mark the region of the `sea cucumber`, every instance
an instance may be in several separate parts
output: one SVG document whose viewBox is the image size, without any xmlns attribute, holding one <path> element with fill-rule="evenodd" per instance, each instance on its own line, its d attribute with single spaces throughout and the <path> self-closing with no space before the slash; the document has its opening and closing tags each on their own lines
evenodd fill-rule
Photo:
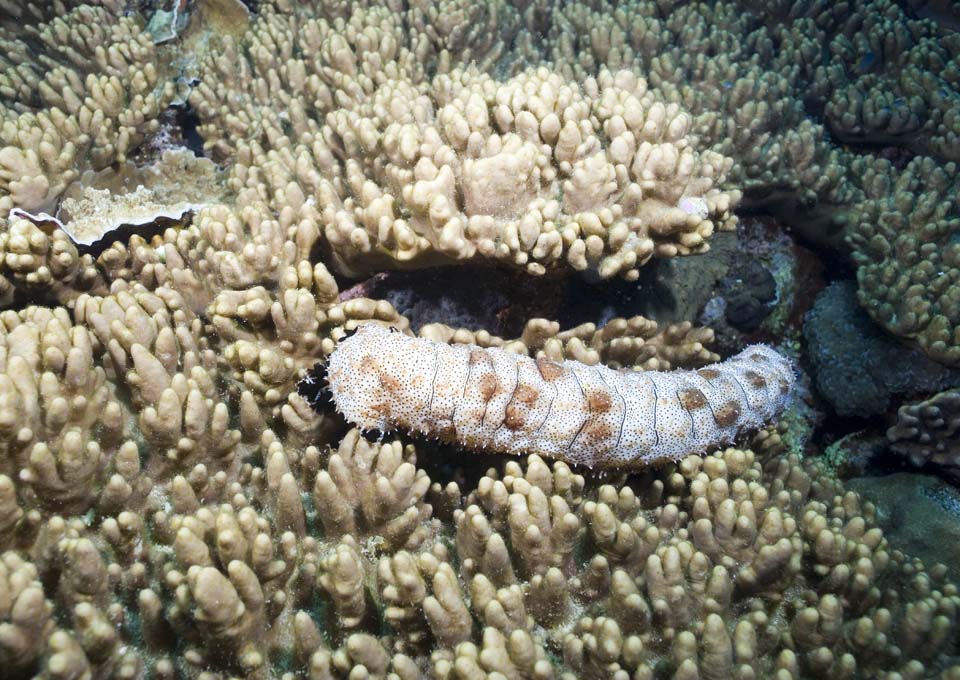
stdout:
<svg viewBox="0 0 960 680">
<path fill-rule="evenodd" d="M 366 324 L 340 342 L 327 363 L 327 377 L 334 404 L 348 421 L 366 430 L 386 431 L 399 428 L 458 443 L 470 449 L 512 454 L 533 453 L 591 467 L 631 468 L 699 453 L 730 442 L 741 432 L 758 428 L 783 412 L 795 378 L 790 360 L 765 345 L 753 345 L 725 361 L 693 371 L 642 372 L 587 365 L 570 360 L 559 362 L 469 345 L 449 345 L 412 337 L 374 324 Z"/>
</svg>

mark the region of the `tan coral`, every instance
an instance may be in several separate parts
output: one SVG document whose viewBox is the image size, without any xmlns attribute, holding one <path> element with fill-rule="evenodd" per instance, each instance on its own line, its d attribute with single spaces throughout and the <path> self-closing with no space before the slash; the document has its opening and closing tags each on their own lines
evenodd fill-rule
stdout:
<svg viewBox="0 0 960 680">
<path fill-rule="evenodd" d="M 477 72 L 455 70 L 426 84 L 414 58 L 424 59 L 423 48 L 440 38 L 444 17 L 431 7 L 416 5 L 409 14 L 414 30 L 404 48 L 394 23 L 373 10 L 357 9 L 337 36 L 327 19 L 265 14 L 249 33 L 251 60 L 239 57 L 236 44 L 228 40 L 222 56 L 208 59 L 207 70 L 226 76 L 224 63 L 241 61 L 255 83 L 267 78 L 297 81 L 291 92 L 307 88 L 310 95 L 285 102 L 296 135 L 291 139 L 266 104 L 262 90 L 229 76 L 216 90 L 206 84 L 195 92 L 194 103 L 206 121 L 201 127 L 209 145 L 235 157 L 233 184 L 245 204 L 255 196 L 280 212 L 284 202 L 276 200 L 293 188 L 322 207 L 321 226 L 338 259 L 337 269 L 353 272 L 369 271 L 380 263 L 408 268 L 476 257 L 506 260 L 537 274 L 564 261 L 575 269 L 631 277 L 651 257 L 702 252 L 713 229 L 731 228 L 738 192 L 719 190 L 730 162 L 713 152 L 696 152 L 686 133 L 692 121 L 676 107 L 659 103 L 636 76 L 604 72 L 578 87 L 541 68 L 500 85 Z M 365 160 L 379 153 L 388 161 L 382 168 Z M 285 30 L 298 36 L 297 44 L 280 37 Z M 311 64 L 302 57 L 310 51 L 319 55 Z M 256 130 L 255 138 L 244 138 L 244 130 Z"/>
<path fill-rule="evenodd" d="M 41 220 L 37 221 L 15 211 L 0 232 L 0 272 L 11 285 L 11 292 L 58 304 L 70 305 L 81 292 L 106 292 L 105 281 L 94 265 L 92 257 L 86 254 L 81 255 L 66 233 L 61 230 L 52 222 Z"/>
<path fill-rule="evenodd" d="M 930 464 L 943 466 L 949 474 L 955 474 L 957 465 L 957 435 L 960 424 L 960 393 L 956 390 L 947 390 L 921 402 L 902 405 L 898 411 L 896 423 L 887 430 L 887 437 L 893 450 L 909 459 L 912 464 L 919 466 Z"/>
<path fill-rule="evenodd" d="M 206 205 L 217 201 L 224 193 L 213 163 L 207 159 L 195 157 L 192 152 L 184 150 L 165 150 L 156 162 L 140 167 L 127 160 L 117 172 L 111 168 L 97 173 L 87 170 L 67 191 L 59 207 L 57 223 L 76 245 L 87 246 L 95 245 L 111 238 L 110 234 L 122 228 L 149 227 L 158 222 L 175 222 Z"/>
<path fill-rule="evenodd" d="M 483 632 L 481 645 L 470 642 L 458 645 L 451 655 L 436 653 L 430 658 L 436 676 L 445 680 L 460 680 L 471 677 L 485 678 L 504 677 L 526 677 L 545 680 L 554 677 L 545 649 L 526 631 L 518 630 L 506 636 L 495 628 L 487 627 Z"/>
<path fill-rule="evenodd" d="M 18 39 L 4 37 L 5 53 L 13 58 L 17 68 L 4 69 L 3 87 L 19 96 L 2 110 L 4 123 L 0 135 L 0 187 L 5 195 L 0 200 L 0 212 L 5 213 L 16 206 L 29 211 L 50 211 L 70 183 L 87 167 L 99 169 L 126 158 L 145 136 L 159 129 L 157 118 L 171 96 L 172 86 L 159 84 L 154 45 L 133 18 L 121 16 L 105 8 L 83 4 L 61 15 L 49 16 L 43 22 L 26 26 L 23 34 L 41 50 L 36 58 L 24 58 L 32 50 Z"/>
<path fill-rule="evenodd" d="M 702 677 L 951 677 L 959 598 L 942 565 L 921 565 L 892 549 L 876 526 L 874 511 L 815 463 L 784 454 L 782 434 L 772 429 L 749 450 L 728 449 L 633 475 L 598 476 L 540 460 L 467 460 L 432 442 L 365 441 L 353 430 L 332 450 L 334 424 L 294 390 L 299 376 L 361 321 L 410 329 L 388 302 L 342 296 L 331 275 L 336 259 L 357 271 L 455 261 L 469 244 L 482 258 L 630 276 L 646 256 L 702 252 L 710 229 L 728 225 L 735 177 L 755 200 L 825 220 L 844 197 L 844 154 L 833 153 L 817 125 L 797 121 L 797 88 L 826 60 L 799 34 L 827 35 L 839 19 L 829 7 L 747 3 L 772 21 L 746 36 L 752 20 L 729 3 L 696 6 L 667 0 L 633 5 L 526 2 L 470 8 L 458 2 L 418 3 L 412 8 L 264 0 L 247 36 L 215 43 L 193 96 L 209 152 L 232 163 L 229 186 L 237 201 L 202 208 L 189 225 L 112 245 L 94 260 L 77 255 L 34 221 L 7 231 L 4 293 L 42 293 L 73 307 L 0 314 L 5 399 L 0 428 L 0 540 L 18 602 L 0 610 L 0 634 L 31 637 L 1 648 L 39 677 L 210 676 L 415 677 Z M 131 54 L 107 54 L 86 102 L 73 100 L 86 85 L 54 66 L 46 80 L 7 68 L 4 94 L 22 110 L 3 133 L 17 136 L 16 150 L 0 152 L 6 200 L 51 204 L 73 172 L 123 157 L 153 125 L 110 108 L 125 87 L 152 86 L 152 76 L 112 72 L 154 54 L 108 0 L 103 11 L 22 5 L 22 23 L 66 31 L 61 49 L 82 60 L 94 39 L 135 36 Z M 658 371 L 712 360 L 709 330 L 632 318 L 567 330 L 538 319 L 512 342 L 485 333 L 432 327 L 440 339 Z M 551 54 L 577 53 L 574 61 L 499 82 L 457 63 L 465 54 L 506 75 L 538 56 L 532 36 L 549 35 Z M 869 200 L 884 200 L 885 172 L 857 181 Z M 632 76 L 602 72 L 602 64 L 643 69 L 659 93 Z M 121 123 L 48 110 L 54 101 L 65 112 L 98 106 Z M 477 29 L 460 32 L 445 17 L 470 11 Z M 104 27 L 70 27 L 64 16 L 103 18 Z M 344 215 L 331 222 L 320 198 L 342 202 Z M 349 234 L 330 257 L 330 225 Z M 349 624 L 344 635 L 324 639 L 337 622 Z M 59 291 L 53 272 L 74 278 Z M 27 105 L 33 89 L 50 101 Z M 764 58 L 782 75 L 763 76 Z M 694 84 L 671 91 L 674 77 Z M 27 58 L 16 45 L 4 58 Z"/>
<path fill-rule="evenodd" d="M 437 77 L 428 96 L 401 82 L 373 93 L 372 101 L 408 99 L 407 113 L 377 129 L 365 108 L 339 113 L 332 120 L 339 137 L 367 134 L 390 162 L 383 170 L 348 164 L 344 167 L 347 185 L 365 189 L 345 197 L 329 181 L 318 188 L 321 200 L 336 206 L 324 212 L 325 233 L 347 269 L 356 266 L 347 248 L 389 256 L 396 263 L 481 257 L 506 260 L 537 274 L 562 262 L 577 270 L 594 269 L 602 278 L 620 274 L 631 278 L 650 257 L 703 252 L 714 228 L 731 228 L 734 222 L 729 212 L 739 196 L 716 190 L 730 164 L 723 157 L 695 152 L 686 137 L 690 120 L 675 107 L 665 106 L 650 95 L 644 82 L 626 73 L 604 73 L 578 87 L 541 68 L 501 84 L 469 71 Z M 397 216 L 401 205 L 411 214 L 407 220 Z"/>
<path fill-rule="evenodd" d="M 269 642 L 263 637 L 286 603 L 285 589 L 299 554 L 293 534 L 271 535 L 269 523 L 248 506 L 234 507 L 223 505 L 211 507 L 198 506 L 188 515 L 157 516 L 155 530 L 164 541 L 170 541 L 176 561 L 167 571 L 166 587 L 172 589 L 173 605 L 165 617 L 169 623 L 155 618 L 164 615 L 155 607 L 156 592 L 141 592 L 141 604 L 151 612 L 149 623 L 154 635 L 164 635 L 169 628 L 185 636 L 191 646 L 187 651 L 187 662 L 197 665 L 215 661 L 243 669 L 246 673 L 263 673 Z M 204 641 L 220 640 L 216 650 L 211 650 Z"/>
<path fill-rule="evenodd" d="M 449 70 L 451 60 L 463 63 L 475 63 L 488 68 L 504 57 L 522 26 L 518 10 L 513 4 L 501 1 L 478 5 L 460 0 L 446 0 L 439 2 L 418 0 L 410 4 L 408 15 L 411 25 L 430 42 L 438 53 L 438 69 Z"/>
<path fill-rule="evenodd" d="M 413 446 L 404 447 L 399 441 L 373 445 L 362 438 L 359 430 L 353 429 L 345 436 L 337 450 L 331 455 L 326 469 L 317 474 L 313 489 L 315 503 L 327 535 L 335 537 L 347 534 L 367 536 L 387 550 L 416 547 L 429 536 L 431 507 L 422 501 L 430 485 L 430 479 L 415 466 L 416 458 Z"/>
<path fill-rule="evenodd" d="M 867 196 L 853 214 L 855 220 L 849 239 L 857 266 L 858 300 L 871 316 L 894 334 L 915 340 L 931 358 L 946 364 L 956 364 L 960 359 L 960 343 L 957 338 L 956 312 L 960 294 L 955 264 L 960 254 L 955 235 L 960 231 L 960 205 L 956 199 L 960 176 L 954 162 L 940 166 L 931 158 L 917 157 L 898 173 L 887 161 L 876 161 L 863 167 Z"/>
<path fill-rule="evenodd" d="M 446 648 L 471 639 L 473 624 L 467 602 L 460 587 L 455 573 L 447 558 L 446 551 L 438 546 L 430 551 L 414 555 L 402 550 L 392 556 L 381 558 L 378 570 L 378 583 L 385 607 L 384 613 L 391 626 L 403 635 L 406 645 L 413 651 L 426 651 L 433 639 Z"/>
<path fill-rule="evenodd" d="M 356 628 L 363 623 L 368 614 L 366 590 L 364 576 L 364 564 L 359 551 L 359 547 L 350 535 L 342 538 L 332 551 L 324 556 L 319 563 L 318 583 L 331 597 L 336 608 L 339 625 L 348 630 Z"/>
<path fill-rule="evenodd" d="M 109 458 L 123 445 L 129 412 L 116 397 L 114 386 L 108 382 L 106 372 L 95 363 L 95 339 L 85 328 L 74 326 L 65 309 L 28 308 L 19 314 L 8 311 L 3 314 L 2 353 L 2 378 L 6 417 L 2 459 L 4 469 L 19 479 L 21 495 L 28 493 L 42 505 L 74 511 L 89 509 L 95 502 L 99 484 L 109 472 Z"/>
<path fill-rule="evenodd" d="M 544 319 L 532 319 L 527 321 L 519 339 L 505 340 L 481 330 L 476 332 L 435 323 L 422 326 L 418 334 L 430 340 L 459 344 L 474 344 L 484 347 L 501 347 L 510 351 L 537 357 L 546 357 L 555 361 L 570 359 L 589 365 L 604 364 L 613 368 L 632 368 L 638 370 L 669 370 L 680 367 L 691 368 L 718 361 L 720 357 L 706 347 L 713 341 L 713 333 L 709 328 L 695 327 L 689 322 L 661 325 L 640 315 L 628 319 L 615 318 L 598 328 L 596 324 L 586 323 L 562 332 L 558 323 Z"/>
<path fill-rule="evenodd" d="M 53 633 L 54 623 L 51 617 L 53 605 L 46 599 L 34 565 L 13 552 L 5 552 L 0 557 L 0 589 L 4 605 L 0 612 L 0 628 L 3 632 L 0 644 L 0 657 L 12 673 L 20 673 L 31 667 L 43 652 L 45 640 Z"/>
</svg>

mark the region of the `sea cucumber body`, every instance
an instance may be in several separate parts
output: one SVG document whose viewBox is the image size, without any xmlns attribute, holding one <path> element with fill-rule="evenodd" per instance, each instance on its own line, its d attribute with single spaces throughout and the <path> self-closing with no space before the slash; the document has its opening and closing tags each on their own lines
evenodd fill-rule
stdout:
<svg viewBox="0 0 960 680">
<path fill-rule="evenodd" d="M 730 442 L 742 431 L 759 428 L 783 411 L 795 377 L 790 361 L 769 347 L 754 344 L 728 360 L 693 371 L 640 372 L 518 355 L 494 348 L 446 344 L 415 338 L 369 323 L 341 342 L 328 361 L 327 376 L 335 405 L 347 420 L 362 428 L 385 431 L 400 428 L 459 443 L 468 448 L 503 453 L 534 453 L 588 466 L 634 467 L 702 452 Z"/>
</svg>

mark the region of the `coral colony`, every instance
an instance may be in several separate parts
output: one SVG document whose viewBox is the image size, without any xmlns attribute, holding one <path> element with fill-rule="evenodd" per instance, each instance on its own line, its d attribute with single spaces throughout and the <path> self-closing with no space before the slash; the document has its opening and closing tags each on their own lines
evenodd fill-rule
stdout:
<svg viewBox="0 0 960 680">
<path fill-rule="evenodd" d="M 898 471 L 904 499 L 933 475 L 960 479 L 960 41 L 955 3 L 897 1 L 457 0 L 0 0 L 0 677 L 13 680 L 364 680 L 561 680 L 960 679 L 957 499 L 948 483 L 929 497 L 938 522 L 850 490 Z"/>
</svg>

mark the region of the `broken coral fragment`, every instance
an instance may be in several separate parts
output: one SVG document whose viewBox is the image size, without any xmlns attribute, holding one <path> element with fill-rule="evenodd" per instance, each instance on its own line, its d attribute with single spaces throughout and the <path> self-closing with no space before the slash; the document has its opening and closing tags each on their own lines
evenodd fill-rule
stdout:
<svg viewBox="0 0 960 680">
<path fill-rule="evenodd" d="M 54 221 L 77 245 L 90 246 L 107 239 L 109 234 L 122 228 L 150 225 L 160 220 L 179 220 L 189 212 L 197 212 L 203 207 L 220 199 L 224 193 L 215 165 L 208 159 L 197 157 L 187 150 L 166 150 L 159 160 L 147 166 L 137 167 L 129 163 L 118 171 L 85 173 L 75 185 L 68 189 L 61 203 L 57 219 L 44 215 L 45 219 Z"/>
</svg>

